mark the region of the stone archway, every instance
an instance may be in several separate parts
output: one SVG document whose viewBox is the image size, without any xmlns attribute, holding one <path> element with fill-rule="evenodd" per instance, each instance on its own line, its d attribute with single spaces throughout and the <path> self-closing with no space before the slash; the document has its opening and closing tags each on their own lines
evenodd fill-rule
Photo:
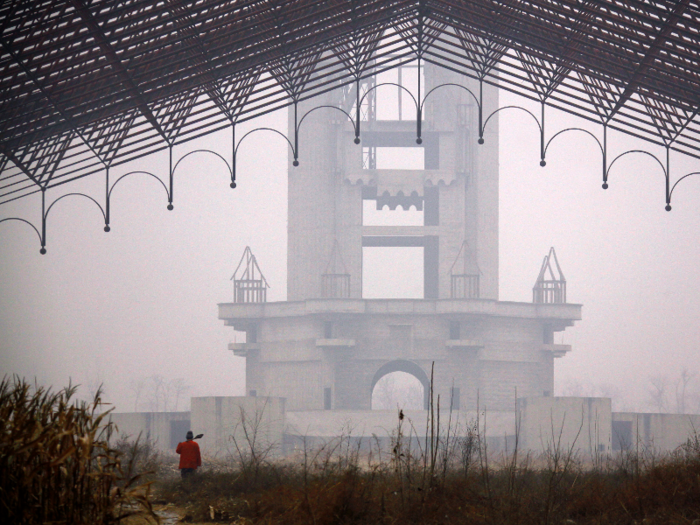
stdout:
<svg viewBox="0 0 700 525">
<path fill-rule="evenodd" d="M 374 375 L 369 392 L 371 407 L 371 397 L 375 387 L 380 379 L 386 375 L 395 372 L 402 372 L 410 374 L 417 379 L 423 387 L 423 407 L 426 411 L 429 407 L 430 385 L 430 380 L 425 371 L 418 365 L 412 361 L 404 360 L 395 360 L 387 363 L 380 367 Z"/>
</svg>

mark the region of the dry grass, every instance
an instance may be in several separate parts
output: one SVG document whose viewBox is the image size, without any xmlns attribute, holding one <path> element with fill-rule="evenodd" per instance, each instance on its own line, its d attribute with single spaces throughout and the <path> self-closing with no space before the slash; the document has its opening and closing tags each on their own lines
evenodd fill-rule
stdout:
<svg viewBox="0 0 700 525">
<path fill-rule="evenodd" d="M 268 460 L 257 466 L 253 478 L 249 463 L 242 468 L 233 460 L 225 470 L 219 465 L 217 472 L 201 472 L 191 484 L 170 480 L 157 483 L 159 497 L 184 509 L 193 521 L 215 521 L 244 524 L 317 525 L 368 524 L 518 524 L 522 525 L 625 524 L 700 524 L 700 444 L 697 438 L 667 457 L 626 453 L 587 463 L 570 451 L 553 451 L 534 459 L 522 454 L 501 455 L 489 454 L 480 436 L 465 432 L 452 434 L 450 441 L 436 431 L 432 437 L 416 446 L 410 432 L 404 437 L 401 419 L 390 450 L 382 451 L 375 447 L 355 448 L 347 436 L 314 450 L 305 450 L 291 462 Z"/>
<path fill-rule="evenodd" d="M 573 449 L 556 448 L 536 458 L 518 451 L 516 430 L 515 453 L 499 455 L 489 451 L 478 420 L 464 428 L 452 424 L 452 417 L 440 424 L 439 397 L 435 408 L 432 392 L 425 438 L 417 439 L 415 427 L 399 410 L 397 427 L 388 450 L 383 450 L 378 439 L 361 444 L 346 435 L 316 448 L 308 447 L 284 460 L 275 460 L 255 448 L 259 441 L 252 438 L 236 446 L 238 453 L 224 469 L 220 463 L 215 472 L 203 472 L 189 484 L 171 480 L 157 483 L 157 492 L 164 500 L 183 508 L 192 521 L 218 521 L 237 524 L 322 525 L 366 524 L 575 525 L 626 524 L 700 525 L 700 439 L 696 436 L 673 454 L 663 457 L 643 452 L 581 458 Z M 246 435 L 255 436 L 257 428 L 251 427 Z"/>
<path fill-rule="evenodd" d="M 73 401 L 76 387 L 70 386 L 56 393 L 38 386 L 33 386 L 17 378 L 5 379 L 0 382 L 0 523 L 15 524 L 63 523 L 74 525 L 115 524 L 129 516 L 139 514 L 155 519 L 148 496 L 150 484 L 141 482 L 139 475 L 130 475 L 133 464 L 123 464 L 119 452 L 109 446 L 108 440 L 114 429 L 113 425 L 105 420 L 107 413 L 98 413 L 102 406 L 99 391 L 91 403 Z"/>
</svg>

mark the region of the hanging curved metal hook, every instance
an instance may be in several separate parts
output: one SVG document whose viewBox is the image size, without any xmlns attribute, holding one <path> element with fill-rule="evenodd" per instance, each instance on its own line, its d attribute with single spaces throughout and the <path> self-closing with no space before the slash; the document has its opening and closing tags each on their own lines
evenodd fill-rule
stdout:
<svg viewBox="0 0 700 525">
<path fill-rule="evenodd" d="M 536 116 L 532 112 L 525 108 L 520 106 L 511 105 L 509 106 L 505 106 L 497 109 L 490 114 L 489 115 L 484 122 L 483 128 L 485 130 L 488 123 L 491 118 L 499 112 L 503 110 L 510 109 L 518 109 L 523 111 L 530 115 L 535 121 L 537 125 L 540 132 L 542 132 L 542 128 L 540 123 Z"/>
<path fill-rule="evenodd" d="M 11 221 L 18 221 L 26 224 L 30 226 L 36 233 L 38 237 L 40 243 L 41 245 L 42 238 L 41 240 L 41 235 L 38 229 L 30 222 L 24 219 L 17 217 L 9 217 L 11 218 L 0 219 L 0 224 L 4 222 Z"/>
<path fill-rule="evenodd" d="M 51 210 L 58 202 L 68 197 L 75 196 L 86 198 L 94 203 L 99 209 L 103 216 L 103 220 L 107 223 L 107 217 L 105 211 L 99 203 L 91 196 L 81 193 L 69 193 L 59 197 L 53 201 L 42 215 L 42 237 L 40 235 L 42 247 L 40 251 L 42 255 L 46 253 L 47 235 L 46 231 L 47 229 L 48 217 Z M 106 228 L 105 231 L 109 231 Z"/>
<path fill-rule="evenodd" d="M 210 153 L 221 159 L 225 164 L 230 175 L 232 175 L 232 170 L 226 159 L 221 155 L 213 150 L 205 149 L 198 149 L 187 153 L 180 158 L 177 162 L 173 168 L 173 177 L 175 172 L 181 161 L 182 161 L 187 157 L 193 154 L 198 153 Z"/>
<path fill-rule="evenodd" d="M 100 210 L 103 216 L 103 219 L 106 220 L 106 215 L 104 210 L 100 204 L 92 197 L 88 195 L 81 193 L 68 193 L 54 200 L 49 206 L 44 214 L 44 219 L 48 219 L 49 212 L 50 212 L 54 205 L 63 199 L 68 197 L 75 196 L 84 197 L 88 199 L 94 203 Z"/>
<path fill-rule="evenodd" d="M 429 96 L 438 89 L 445 87 L 452 86 L 460 88 L 466 91 L 471 95 L 475 102 L 478 107 L 481 107 L 479 100 L 473 92 L 468 88 L 462 85 L 454 83 L 444 83 L 446 84 L 441 84 L 433 88 L 424 96 L 422 101 L 420 104 L 420 108 L 423 109 L 426 101 Z"/>
<path fill-rule="evenodd" d="M 700 175 L 700 172 L 692 172 L 683 176 L 676 181 L 673 185 L 669 193 L 667 200 L 666 211 L 671 211 L 671 204 L 670 206 L 671 199 L 673 192 L 678 184 L 683 180 L 691 176 L 696 175 Z"/>
<path fill-rule="evenodd" d="M 159 182 L 163 187 L 169 200 L 170 194 L 168 189 L 164 182 L 158 177 L 152 173 L 145 171 L 139 170 L 127 173 L 119 177 L 112 185 L 107 195 L 110 199 L 113 190 L 120 181 L 128 176 L 138 174 L 144 174 L 149 176 L 153 178 Z"/>
<path fill-rule="evenodd" d="M 654 155 L 646 151 L 642 150 L 635 150 L 626 151 L 617 156 L 609 165 L 605 174 L 604 179 L 603 189 L 607 189 L 608 185 L 607 181 L 609 177 L 609 174 L 614 164 L 621 158 L 629 154 L 634 153 L 640 153 L 648 156 L 655 160 L 662 170 L 666 185 L 667 196 L 666 200 L 667 200 L 666 210 L 670 212 L 670 193 L 668 192 L 668 188 L 669 174 L 666 168 L 660 160 Z"/>
<path fill-rule="evenodd" d="M 586 133 L 594 139 L 598 145 L 602 154 L 604 152 L 603 147 L 601 143 L 595 135 L 591 132 L 582 128 L 572 127 L 574 128 L 567 128 L 559 131 L 555 134 L 548 140 L 544 149 L 545 155 L 548 150 L 550 143 L 558 136 L 566 132 L 571 131 L 580 131 Z"/>
<path fill-rule="evenodd" d="M 386 83 L 377 84 L 366 91 L 364 95 L 360 99 L 360 103 L 362 103 L 367 95 L 372 91 L 382 86 L 388 86 L 386 85 L 395 86 L 407 92 L 413 101 L 416 109 L 420 108 L 416 99 L 408 89 L 401 85 L 396 83 L 388 82 L 384 82 Z"/>
<path fill-rule="evenodd" d="M 541 149 L 540 153 L 541 157 L 540 164 L 542 167 L 546 166 L 546 162 L 544 159 L 545 152 L 544 143 L 544 132 L 543 125 L 538 119 L 532 112 L 525 108 L 520 106 L 511 105 L 499 108 L 494 111 L 488 116 L 484 122 L 483 127 L 483 131 L 485 131 L 487 125 L 491 118 L 499 112 L 503 110 L 510 109 L 518 109 L 523 111 L 530 115 L 535 121 L 538 127 L 540 135 L 540 145 Z M 544 103 L 543 105 L 543 119 L 544 117 Z"/>
<path fill-rule="evenodd" d="M 468 88 L 462 85 L 454 83 L 445 83 L 434 87 L 427 92 L 420 103 L 420 115 L 422 115 L 426 101 L 431 94 L 440 88 L 451 86 L 463 89 L 464 90 L 469 93 L 474 100 L 477 106 L 479 113 L 479 137 L 478 141 L 480 145 L 484 143 L 483 137 L 482 114 L 483 109 L 480 101 L 478 97 Z"/>
<path fill-rule="evenodd" d="M 336 106 L 328 105 L 320 105 L 322 106 L 317 106 L 311 109 L 305 113 L 299 121 L 297 125 L 297 129 L 300 129 L 303 122 L 306 117 L 313 112 L 320 109 L 324 108 L 328 108 L 337 110 L 341 112 L 349 119 L 351 123 L 355 126 L 355 122 L 353 118 L 349 114 L 349 113 L 342 109 Z"/>
<path fill-rule="evenodd" d="M 642 150 L 638 150 L 629 150 L 622 153 L 616 157 L 610 164 L 607 169 L 606 176 L 606 181 L 609 176 L 610 171 L 615 163 L 621 158 L 629 154 L 634 153 L 640 153 L 648 156 L 655 160 L 659 165 L 663 171 L 664 177 L 667 177 L 667 173 L 666 169 L 662 163 L 656 156 L 646 151 Z"/>
<path fill-rule="evenodd" d="M 598 145 L 602 155 L 603 165 L 603 171 L 604 179 L 606 179 L 606 165 L 605 167 L 606 155 L 605 148 L 598 138 L 591 132 L 587 130 L 582 128 L 573 127 L 561 130 L 554 134 L 547 142 L 544 148 L 543 153 L 545 156 L 551 143 L 552 143 L 554 139 L 566 132 L 573 131 L 580 131 L 585 133 L 592 137 Z M 607 183 L 605 183 L 604 188 L 605 190 L 607 187 Z"/>
<path fill-rule="evenodd" d="M 238 152 L 239 148 L 244 139 L 253 133 L 259 131 L 271 131 L 283 137 L 290 147 L 291 151 L 296 157 L 296 153 L 294 147 L 287 136 L 280 132 L 280 131 L 273 128 L 265 127 L 256 128 L 247 132 L 243 136 L 238 142 L 234 150 L 234 162 Z M 295 160 L 295 166 L 298 166 L 298 161 Z"/>
<path fill-rule="evenodd" d="M 377 89 L 382 86 L 394 86 L 406 92 L 411 98 L 414 103 L 414 106 L 416 110 L 416 117 L 417 133 L 416 144 L 422 144 L 421 131 L 422 111 L 422 107 L 410 91 L 405 87 L 393 82 L 383 82 L 385 83 L 378 84 L 367 90 L 363 96 L 359 99 L 358 104 L 361 104 L 366 96 L 368 96 L 370 92 Z M 356 137 L 355 143 L 359 145 L 359 141 Z"/>
</svg>

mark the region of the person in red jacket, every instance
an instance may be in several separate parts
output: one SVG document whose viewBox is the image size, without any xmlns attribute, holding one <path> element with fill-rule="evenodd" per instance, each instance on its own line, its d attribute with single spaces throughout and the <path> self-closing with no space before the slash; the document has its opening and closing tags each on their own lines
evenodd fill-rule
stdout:
<svg viewBox="0 0 700 525">
<path fill-rule="evenodd" d="M 201 458 L 199 446 L 193 439 L 193 433 L 191 430 L 186 433 L 186 441 L 179 443 L 176 449 L 176 453 L 180 455 L 179 468 L 181 471 L 181 477 L 184 479 L 193 475 L 198 467 L 201 466 Z"/>
</svg>

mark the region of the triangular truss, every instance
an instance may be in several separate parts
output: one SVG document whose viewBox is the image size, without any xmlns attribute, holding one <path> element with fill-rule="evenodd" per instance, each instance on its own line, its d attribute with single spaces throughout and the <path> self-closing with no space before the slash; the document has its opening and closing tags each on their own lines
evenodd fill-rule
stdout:
<svg viewBox="0 0 700 525">
<path fill-rule="evenodd" d="M 653 122 L 666 144 L 671 144 L 683 131 L 695 117 L 700 109 L 700 103 L 694 107 L 683 108 L 669 103 L 657 97 L 652 97 L 641 94 L 640 96 Z"/>
<path fill-rule="evenodd" d="M 610 128 L 700 159 L 700 4 L 686 0 L 645 2 L 634 0 L 300 0 L 249 0 L 245 2 L 127 0 L 116 2 L 107 0 L 35 2 L 8 0 L 0 4 L 0 151 L 12 161 L 0 174 L 0 204 L 39 191 L 37 180 L 48 182 L 46 189 L 102 171 L 105 163 L 116 166 L 283 107 L 348 84 L 366 80 L 371 75 L 416 59 L 461 73 L 587 119 L 597 119 Z M 55 155 L 37 167 L 39 175 L 22 165 L 33 152 L 58 146 L 71 132 L 74 140 L 58 164 Z M 13 184 L 18 170 L 23 173 L 22 185 Z"/>
<path fill-rule="evenodd" d="M 40 186 L 45 187 L 49 184 L 58 166 L 64 157 L 74 137 L 73 132 L 68 132 L 63 134 L 49 137 L 40 141 L 30 143 L 23 147 L 18 148 L 15 152 L 15 157 L 18 161 L 21 170 L 31 176 L 34 181 Z"/>
<path fill-rule="evenodd" d="M 242 72 L 228 77 L 216 82 L 208 87 L 207 92 L 217 105 L 226 115 L 231 122 L 236 122 L 241 112 L 260 77 L 260 73 L 257 69 L 251 72 Z"/>
<path fill-rule="evenodd" d="M 125 113 L 117 114 L 111 117 L 83 127 L 80 131 L 81 136 L 90 146 L 93 151 L 104 164 L 109 166 L 117 154 L 125 139 L 138 114 L 137 110 L 132 110 Z"/>
<path fill-rule="evenodd" d="M 303 55 L 298 57 L 287 57 L 273 61 L 269 71 L 292 100 L 297 100 L 307 84 L 321 55 L 320 50 L 315 53 Z"/>
<path fill-rule="evenodd" d="M 166 99 L 160 100 L 148 106 L 160 125 L 168 143 L 172 144 L 179 135 L 197 101 L 198 94 L 183 92 Z"/>
</svg>

